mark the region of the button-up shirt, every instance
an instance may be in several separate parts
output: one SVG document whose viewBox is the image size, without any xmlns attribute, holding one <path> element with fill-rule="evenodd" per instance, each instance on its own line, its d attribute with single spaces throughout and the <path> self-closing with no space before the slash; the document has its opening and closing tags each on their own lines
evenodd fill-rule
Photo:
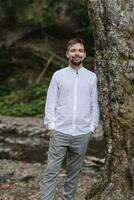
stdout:
<svg viewBox="0 0 134 200">
<path fill-rule="evenodd" d="M 93 132 L 98 125 L 99 121 L 99 113 L 98 98 L 97 83 L 97 79 L 96 74 L 90 71 L 83 67 L 80 68 L 77 72 L 70 66 L 59 70 L 55 72 L 52 78 L 48 89 L 46 101 L 44 123 L 47 124 L 49 129 L 54 129 L 61 132 L 75 136 L 76 135 L 87 134 L 85 133 Z"/>
</svg>

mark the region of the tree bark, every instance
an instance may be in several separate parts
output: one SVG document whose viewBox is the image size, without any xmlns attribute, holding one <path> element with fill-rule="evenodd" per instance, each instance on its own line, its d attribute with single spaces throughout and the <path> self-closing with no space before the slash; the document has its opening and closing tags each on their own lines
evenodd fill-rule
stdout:
<svg viewBox="0 0 134 200">
<path fill-rule="evenodd" d="M 90 18 L 93 28 L 95 42 L 96 54 L 95 70 L 98 76 L 99 87 L 100 93 L 99 97 L 101 112 L 101 116 L 103 123 L 105 142 L 107 147 L 105 167 L 100 180 L 89 189 L 86 199 L 99 200 L 130 200 L 134 199 L 134 0 L 88 0 L 88 9 Z"/>
</svg>

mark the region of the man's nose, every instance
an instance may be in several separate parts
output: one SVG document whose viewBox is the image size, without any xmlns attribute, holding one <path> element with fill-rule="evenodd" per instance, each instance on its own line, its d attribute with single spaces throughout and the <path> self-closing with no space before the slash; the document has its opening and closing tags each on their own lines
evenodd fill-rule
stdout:
<svg viewBox="0 0 134 200">
<path fill-rule="evenodd" d="M 75 55 L 79 55 L 79 51 L 77 51 L 76 50 Z"/>
</svg>

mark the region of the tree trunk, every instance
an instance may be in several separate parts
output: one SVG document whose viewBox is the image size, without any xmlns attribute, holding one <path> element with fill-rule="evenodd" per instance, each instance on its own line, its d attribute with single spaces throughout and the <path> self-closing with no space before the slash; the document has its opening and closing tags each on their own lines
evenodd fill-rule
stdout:
<svg viewBox="0 0 134 200">
<path fill-rule="evenodd" d="M 101 110 L 101 116 L 103 123 L 104 135 L 107 148 L 105 167 L 101 179 L 89 189 L 86 199 L 99 200 L 127 200 L 134 199 L 134 0 L 88 0 L 88 9 L 90 18 L 93 28 L 96 50 L 96 57 L 95 68 L 98 78 L 100 94 L 99 98 Z"/>
</svg>

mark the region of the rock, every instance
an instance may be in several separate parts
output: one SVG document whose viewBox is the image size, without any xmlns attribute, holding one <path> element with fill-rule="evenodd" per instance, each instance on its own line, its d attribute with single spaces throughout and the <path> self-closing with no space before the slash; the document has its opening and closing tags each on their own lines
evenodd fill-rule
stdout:
<svg viewBox="0 0 134 200">
<path fill-rule="evenodd" d="M 3 173 L 5 174 L 0 174 L 0 183 L 4 183 L 7 182 L 15 180 L 14 179 L 14 172 L 12 171 L 13 172 Z"/>
<path fill-rule="evenodd" d="M 33 118 L 24 118 L 2 117 L 1 115 L 0 120 L 0 158 L 2 159 L 7 158 L 5 159 L 22 160 L 26 160 L 30 162 L 34 162 L 34 161 L 43 163 L 46 159 L 49 139 L 49 134 L 50 134 L 46 127 L 44 126 L 42 121 L 41 119 Z"/>
<path fill-rule="evenodd" d="M 32 175 L 26 175 L 22 177 L 21 176 L 20 181 L 25 182 L 27 182 L 34 179 L 35 177 Z"/>
<path fill-rule="evenodd" d="M 25 160 L 23 161 L 34 162 L 45 163 L 45 162 L 47 158 L 47 154 L 49 141 L 49 137 L 50 133 L 43 123 L 43 120 L 39 118 L 28 117 L 22 118 L 8 117 L 0 116 L 0 159 Z M 103 135 L 101 126 L 100 126 L 93 135 L 89 143 L 88 155 L 92 156 L 103 157 L 104 155 L 104 151 L 105 147 L 104 146 Z"/>
</svg>

